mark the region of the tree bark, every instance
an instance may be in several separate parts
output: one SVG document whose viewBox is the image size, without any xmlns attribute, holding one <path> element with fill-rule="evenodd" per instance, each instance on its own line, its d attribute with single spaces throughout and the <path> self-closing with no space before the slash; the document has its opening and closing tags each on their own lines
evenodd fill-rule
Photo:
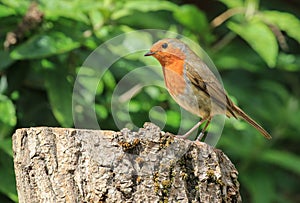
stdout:
<svg viewBox="0 0 300 203">
<path fill-rule="evenodd" d="M 13 136 L 14 163 L 17 182 L 17 186 L 20 203 L 37 202 L 145 202 L 206 202 L 210 203 L 217 202 L 241 202 L 237 178 L 238 172 L 224 153 L 201 142 L 194 142 L 176 138 L 171 134 L 162 132 L 158 127 L 150 123 L 145 123 L 144 127 L 136 133 L 124 128 L 121 132 L 43 127 L 18 129 Z"/>
</svg>

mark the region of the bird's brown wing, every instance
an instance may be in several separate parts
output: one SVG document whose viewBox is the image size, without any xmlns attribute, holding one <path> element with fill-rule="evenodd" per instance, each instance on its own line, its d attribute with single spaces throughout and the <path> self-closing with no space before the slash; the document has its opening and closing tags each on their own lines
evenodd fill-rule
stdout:
<svg viewBox="0 0 300 203">
<path fill-rule="evenodd" d="M 194 86 L 201 91 L 205 92 L 210 98 L 214 104 L 218 105 L 220 108 L 225 109 L 225 107 L 230 116 L 234 116 L 236 119 L 236 116 L 232 108 L 234 104 L 232 102 L 228 97 L 224 89 L 221 85 L 220 83 L 213 74 L 208 68 L 205 63 L 201 61 L 200 63 L 201 63 L 203 69 L 200 71 L 197 70 L 189 64 L 185 62 L 186 74 L 186 75 Z M 200 74 L 205 74 L 206 79 L 202 78 Z"/>
</svg>

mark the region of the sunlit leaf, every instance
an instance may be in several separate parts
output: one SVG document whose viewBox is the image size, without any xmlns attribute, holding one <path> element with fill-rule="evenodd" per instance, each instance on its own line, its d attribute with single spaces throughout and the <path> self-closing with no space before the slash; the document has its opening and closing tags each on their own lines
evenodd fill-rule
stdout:
<svg viewBox="0 0 300 203">
<path fill-rule="evenodd" d="M 103 25 L 104 21 L 104 18 L 100 11 L 95 9 L 96 10 L 91 10 L 93 11 L 89 12 L 90 19 L 94 29 L 101 29 L 99 28 Z"/>
<path fill-rule="evenodd" d="M 195 31 L 199 33 L 202 32 L 208 28 L 208 21 L 205 14 L 196 7 L 197 6 L 191 5 L 184 5 L 180 7 L 174 12 L 174 16 L 176 20 L 189 29 Z"/>
<path fill-rule="evenodd" d="M 129 109 L 127 109 L 131 112 L 137 112 L 141 110 L 142 106 L 143 105 L 139 102 L 135 100 L 131 100 L 129 104 Z"/>
<path fill-rule="evenodd" d="M 15 14 L 15 11 L 12 9 L 3 5 L 0 5 L 0 18 L 13 15 Z"/>
<path fill-rule="evenodd" d="M 228 22 L 228 26 L 232 31 L 236 33 L 246 41 L 261 57 L 270 67 L 274 67 L 276 63 L 276 61 L 278 54 L 278 46 L 277 41 L 275 36 L 268 26 L 264 24 L 261 22 L 256 21 L 252 21 L 246 24 L 239 24 L 232 22 Z"/>
<path fill-rule="evenodd" d="M 56 1 L 58 0 L 53 1 L 41 0 L 43 2 L 41 8 L 45 15 L 45 18 L 49 20 L 57 20 L 61 17 L 62 17 L 75 20 L 79 22 L 83 22 L 84 23 L 89 24 L 89 20 L 87 15 L 85 15 L 85 8 L 90 5 L 91 7 L 92 5 L 95 9 L 99 3 L 93 2 L 93 5 L 89 4 L 89 2 L 83 1 L 73 0 L 75 1 Z"/>
<path fill-rule="evenodd" d="M 31 38 L 27 41 L 19 46 L 13 51 L 11 53 L 11 57 L 14 59 L 35 59 L 39 58 L 48 57 L 52 55 L 61 54 L 70 51 L 79 47 L 80 45 L 79 43 L 74 41 L 63 33 L 59 32 L 52 32 L 50 33 L 37 35 Z"/>
<path fill-rule="evenodd" d="M 106 119 L 108 116 L 108 110 L 105 106 L 97 104 L 95 104 L 95 111 L 98 117 L 100 117 L 102 119 Z"/>
<path fill-rule="evenodd" d="M 171 2 L 165 1 L 148 1 L 150 0 L 143 1 L 136 0 L 132 1 L 127 1 L 124 5 L 124 9 L 134 9 L 139 10 L 145 12 L 161 10 L 173 10 L 177 8 L 177 5 Z"/>
<path fill-rule="evenodd" d="M 126 16 L 132 14 L 131 11 L 134 10 L 140 11 L 143 12 L 157 11 L 162 10 L 167 10 L 171 11 L 176 9 L 178 6 L 175 4 L 171 2 L 167 1 L 148 1 L 150 0 L 143 1 L 136 0 L 132 1 L 126 1 L 126 2 L 123 6 L 122 4 L 122 9 L 121 9 L 117 11 L 112 14 L 111 18 L 115 20 L 121 17 Z"/>
<path fill-rule="evenodd" d="M 116 84 L 115 78 L 114 77 L 110 71 L 106 71 L 105 74 L 104 74 L 102 79 L 106 87 L 112 90 L 115 88 Z"/>
<path fill-rule="evenodd" d="M 275 25 L 278 26 L 279 29 L 285 31 L 287 34 L 288 35 L 298 41 L 299 44 L 300 42 L 300 20 L 294 15 L 290 13 L 283 12 L 277 11 L 263 11 L 262 14 L 262 18 L 268 22 L 266 23 L 270 23 Z"/>
<path fill-rule="evenodd" d="M 14 0 L 1 0 L 1 3 L 13 9 L 14 9 L 15 13 L 16 11 L 18 12 L 25 13 L 28 7 L 29 7 L 30 1 L 26 1 Z M 5 11 L 4 13 L 7 12 L 11 12 L 9 11 Z M 10 10 L 9 8 L 8 10 Z"/>
<path fill-rule="evenodd" d="M 170 126 L 177 128 L 180 126 L 180 116 L 179 112 L 177 112 L 169 110 L 169 111 L 166 112 L 167 116 L 168 121 L 167 119 L 167 121 Z"/>
</svg>

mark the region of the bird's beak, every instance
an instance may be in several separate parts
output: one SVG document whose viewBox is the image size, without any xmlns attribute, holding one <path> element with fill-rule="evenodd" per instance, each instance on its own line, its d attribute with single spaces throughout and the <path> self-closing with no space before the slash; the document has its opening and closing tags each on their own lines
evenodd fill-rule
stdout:
<svg viewBox="0 0 300 203">
<path fill-rule="evenodd" d="M 157 52 L 148 51 L 150 52 L 148 52 L 143 56 L 151 56 L 155 54 Z"/>
</svg>

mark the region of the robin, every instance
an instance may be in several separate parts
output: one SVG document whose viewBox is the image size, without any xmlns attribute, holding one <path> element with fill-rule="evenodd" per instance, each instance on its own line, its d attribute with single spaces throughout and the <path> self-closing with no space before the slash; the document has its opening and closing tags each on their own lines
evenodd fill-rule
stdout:
<svg viewBox="0 0 300 203">
<path fill-rule="evenodd" d="M 231 101 L 223 87 L 219 81 L 205 63 L 184 43 L 178 39 L 169 38 L 163 39 L 157 42 L 151 47 L 149 52 L 144 55 L 147 56 L 153 56 L 159 61 L 162 67 L 165 83 L 170 94 L 178 104 L 188 111 L 202 118 L 197 124 L 181 137 L 186 138 L 205 121 L 206 123 L 198 139 L 200 141 L 213 116 L 220 114 L 226 115 L 228 117 L 241 118 L 243 119 L 255 128 L 267 139 L 271 139 L 270 134 L 265 130 L 255 121 Z"/>
</svg>

